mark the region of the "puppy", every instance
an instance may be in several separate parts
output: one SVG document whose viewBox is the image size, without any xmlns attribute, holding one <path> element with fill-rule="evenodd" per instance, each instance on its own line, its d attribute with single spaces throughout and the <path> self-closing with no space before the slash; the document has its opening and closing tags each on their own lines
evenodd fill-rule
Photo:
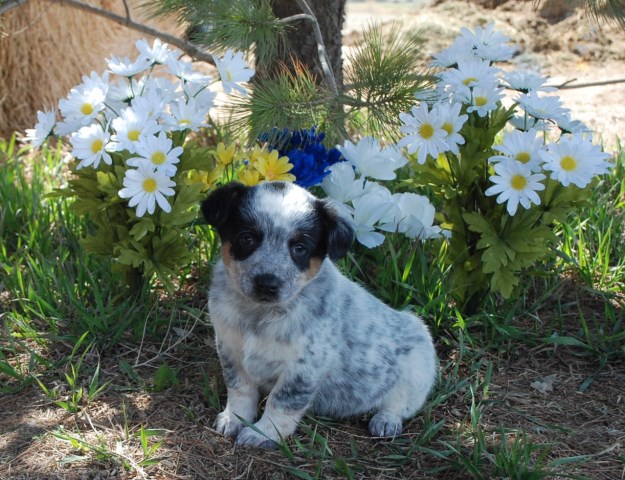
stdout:
<svg viewBox="0 0 625 480">
<path fill-rule="evenodd" d="M 339 215 L 328 201 L 318 199 L 300 187 L 288 183 L 272 182 L 252 187 L 231 183 L 216 190 L 200 205 L 205 218 L 217 231 L 222 243 L 222 259 L 216 265 L 209 295 L 209 310 L 227 390 L 227 405 L 215 421 L 217 431 L 236 440 L 238 444 L 270 447 L 293 433 L 308 409 L 318 415 L 339 418 L 372 412 L 368 430 L 375 437 L 392 437 L 402 432 L 402 421 L 414 415 L 422 406 L 437 377 L 437 359 L 430 334 L 421 320 L 412 314 L 393 310 L 341 274 L 333 262 L 345 256 L 354 238 L 354 231 L 349 221 Z M 252 429 L 244 424 L 255 422 L 261 392 L 268 394 L 264 412 Z"/>
</svg>

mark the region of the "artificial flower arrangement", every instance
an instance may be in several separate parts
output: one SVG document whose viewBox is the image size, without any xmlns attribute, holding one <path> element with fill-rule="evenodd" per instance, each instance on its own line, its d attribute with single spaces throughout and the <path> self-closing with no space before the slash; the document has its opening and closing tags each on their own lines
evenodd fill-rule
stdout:
<svg viewBox="0 0 625 480">
<path fill-rule="evenodd" d="M 466 28 L 450 47 L 434 56 L 433 66 L 440 69 L 435 89 L 414 94 L 416 104 L 410 113 L 399 113 L 402 137 L 397 144 L 383 144 L 369 136 L 328 148 L 318 130 L 271 130 L 250 147 L 220 143 L 210 151 L 195 144 L 192 133 L 205 125 L 215 96 L 207 87 L 210 80 L 157 40 L 151 48 L 145 41 L 136 42 L 140 53 L 136 61 L 110 59 L 109 72 L 121 78 L 109 85 L 109 74 L 88 77 L 58 104 L 63 120 L 56 124 L 54 112 L 38 113 L 38 126 L 27 134 L 36 147 L 52 133 L 69 136 L 78 163 L 72 168 L 76 176 L 60 194 L 76 198 L 75 207 L 94 222 L 97 231 L 83 241 L 86 251 L 114 257 L 120 270 L 139 271 L 144 277 L 156 274 L 165 281 L 189 260 L 187 225 L 195 219 L 199 199 L 214 185 L 235 179 L 249 185 L 272 180 L 294 181 L 305 187 L 320 187 L 353 221 L 359 243 L 373 249 L 383 243 L 387 232 L 401 233 L 411 239 L 445 239 L 448 243 L 446 258 L 457 299 L 465 304 L 488 289 L 510 297 L 522 271 L 550 253 L 554 238 L 553 225 L 586 200 L 593 177 L 609 171 L 608 155 L 593 143 L 588 128 L 572 119 L 557 97 L 543 95 L 552 89 L 545 86 L 546 79 L 534 73 L 502 72 L 493 62 L 510 60 L 514 50 L 492 25 L 471 32 Z M 246 83 L 254 73 L 244 62 L 242 53 L 227 52 L 223 58 L 214 58 L 225 91 L 247 96 Z M 518 92 L 508 108 L 503 103 L 505 90 Z M 403 192 L 394 194 L 382 183 L 390 181 Z M 427 192 L 439 209 L 438 214 L 429 198 L 414 191 Z"/>
<path fill-rule="evenodd" d="M 196 220 L 199 203 L 206 191 L 221 183 L 236 180 L 251 186 L 263 181 L 295 181 L 306 187 L 317 185 L 330 173 L 329 166 L 343 159 L 340 150 L 323 145 L 324 135 L 312 130 L 284 132 L 280 139 L 267 135 L 249 148 L 233 143 L 219 142 L 213 149 L 195 143 L 194 133 L 203 127 L 211 127 L 209 114 L 216 94 L 209 90 L 210 77 L 194 70 L 192 64 L 181 59 L 181 53 L 156 40 L 151 47 L 144 39 L 135 43 L 139 53 L 135 61 L 113 57 L 108 60 L 108 70 L 101 76 L 93 73 L 59 102 L 60 122 L 54 110 L 38 113 L 38 124 L 26 134 L 34 147 L 40 147 L 50 135 L 69 137 L 74 161 L 69 164 L 73 175 L 66 188 L 56 190 L 54 195 L 74 198 L 73 208 L 79 213 L 87 215 L 94 228 L 81 241 L 85 252 L 114 259 L 114 268 L 121 273 L 130 291 L 137 291 L 155 277 L 171 290 L 171 280 L 192 258 L 190 226 Z M 223 58 L 214 57 L 223 89 L 228 94 L 248 95 L 245 84 L 255 72 L 246 65 L 241 52 L 227 51 Z M 378 162 L 380 170 L 387 170 L 385 156 L 370 156 L 368 163 Z M 367 189 L 371 191 L 376 184 L 370 182 Z M 378 185 L 378 191 L 390 193 Z M 356 210 L 357 218 L 363 209 Z"/>
<path fill-rule="evenodd" d="M 363 137 L 355 144 L 347 140 L 336 148 L 342 156 L 325 167 L 320 184 L 327 196 L 338 201 L 353 220 L 359 242 L 370 248 L 381 246 L 387 232 L 401 233 L 412 239 L 445 238 L 448 243 L 444 261 L 450 268 L 450 280 L 456 301 L 466 310 L 474 309 L 490 289 L 508 299 L 518 284 L 521 273 L 552 253 L 555 240 L 554 226 L 586 202 L 594 178 L 610 171 L 609 155 L 593 142 L 589 128 L 572 118 L 557 96 L 545 95 L 556 89 L 546 85 L 547 79 L 533 72 L 506 72 L 495 66 L 495 62 L 510 60 L 515 50 L 505 37 L 490 24 L 473 32 L 465 28 L 450 47 L 434 55 L 433 66 L 438 69 L 436 87 L 430 91 L 416 93 L 416 104 L 409 113 L 399 113 L 402 137 L 396 144 L 382 145 L 372 137 Z M 393 181 L 404 193 L 392 193 L 380 181 Z M 439 209 L 438 214 L 428 198 L 412 191 L 428 192 Z M 511 92 L 510 106 L 504 106 L 505 91 Z M 397 181 L 395 170 L 405 167 L 402 179 Z"/>
<path fill-rule="evenodd" d="M 228 154 L 222 147 L 210 151 L 196 142 L 194 133 L 210 124 L 209 112 L 217 95 L 209 89 L 211 77 L 194 70 L 192 63 L 182 59 L 182 54 L 157 40 L 151 45 L 141 39 L 136 44 L 139 53 L 135 60 L 113 57 L 108 60 L 108 69 L 101 77 L 95 73 L 83 78 L 83 83 L 71 89 L 67 97 L 59 102 L 61 121 L 56 121 L 57 111 L 38 112 L 38 125 L 26 132 L 34 147 L 40 146 L 50 135 L 68 137 L 74 162 L 69 163 L 73 175 L 66 186 L 52 194 L 74 198 L 73 208 L 79 213 L 87 215 L 93 227 L 82 241 L 85 252 L 114 259 L 114 268 L 123 274 L 124 281 L 131 291 L 136 291 L 156 276 L 169 288 L 173 287 L 171 281 L 191 258 L 189 225 L 197 218 L 197 207 L 205 189 L 227 163 Z M 241 52 L 227 51 L 223 58 L 214 57 L 224 92 L 246 94 L 245 84 L 255 72 L 247 66 Z"/>
<path fill-rule="evenodd" d="M 418 94 L 419 103 L 411 112 L 400 114 L 402 138 L 397 146 L 406 147 L 413 160 L 414 175 L 404 184 L 413 188 L 427 188 L 438 201 L 442 228 L 450 233 L 446 261 L 450 267 L 452 284 L 457 298 L 468 308 L 475 308 L 489 289 L 507 298 L 512 295 L 522 272 L 552 253 L 555 239 L 554 224 L 566 221 L 568 213 L 584 204 L 590 194 L 590 186 L 595 177 L 610 172 L 609 155 L 593 144 L 591 132 L 581 122 L 573 120 L 557 96 L 545 95 L 556 88 L 546 86 L 547 79 L 533 72 L 505 72 L 493 63 L 510 60 L 515 49 L 507 44 L 508 38 L 489 25 L 485 28 L 479 27 L 473 32 L 465 28 L 450 47 L 434 55 L 433 66 L 440 69 L 434 90 Z M 513 94 L 508 108 L 503 102 L 506 90 Z"/>
</svg>

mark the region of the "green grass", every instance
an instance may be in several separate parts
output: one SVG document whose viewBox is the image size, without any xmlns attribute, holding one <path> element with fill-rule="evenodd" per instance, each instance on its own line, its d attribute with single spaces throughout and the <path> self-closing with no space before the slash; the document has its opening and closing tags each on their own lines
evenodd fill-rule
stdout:
<svg viewBox="0 0 625 480">
<path fill-rule="evenodd" d="M 401 475 L 419 471 L 430 478 L 488 478 L 539 479 L 567 474 L 568 469 L 588 460 L 588 456 L 555 454 L 551 443 L 504 421 L 494 421 L 497 404 L 491 397 L 494 357 L 514 356 L 517 350 L 566 349 L 569 358 L 592 362 L 593 369 L 578 387 L 580 392 L 588 391 L 604 372 L 625 359 L 625 329 L 623 323 L 625 283 L 625 257 L 622 246 L 625 235 L 625 154 L 619 149 L 614 176 L 595 184 L 591 205 L 557 230 L 561 241 L 551 260 L 524 275 L 521 296 L 508 302 L 493 295 L 485 299 L 482 311 L 467 317 L 453 305 L 442 261 L 446 244 L 420 245 L 392 236 L 376 251 L 356 246 L 341 265 L 345 272 L 392 306 L 410 310 L 424 317 L 434 334 L 442 361 L 440 382 L 418 420 L 417 432 L 391 442 L 365 443 L 341 425 L 326 419 L 308 417 L 295 437 L 282 443 L 278 452 L 268 460 L 277 470 L 296 478 L 360 478 L 367 475 Z M 17 394 L 28 387 L 46 395 L 53 406 L 80 420 L 72 428 L 52 430 L 51 436 L 70 445 L 74 452 L 59 460 L 67 467 L 88 460 L 113 465 L 133 473 L 156 467 L 163 461 L 167 435 L 157 420 L 148 418 L 131 426 L 124 407 L 122 420 L 110 433 L 86 422 L 99 398 L 133 392 L 156 396 L 187 388 L 197 392 L 202 411 L 180 404 L 189 421 L 196 422 L 206 409 L 215 413 L 224 403 L 224 385 L 214 356 L 207 360 L 212 333 L 203 320 L 203 294 L 188 288 L 206 284 L 219 246 L 210 230 L 196 229 L 195 261 L 180 274 L 180 294 L 168 297 L 161 288 L 134 298 L 124 297 L 109 262 L 82 254 L 80 236 L 90 228 L 87 220 L 75 214 L 67 200 L 46 195 L 66 181 L 62 150 L 48 149 L 34 156 L 13 140 L 0 142 L 0 394 Z M 456 424 L 448 422 L 446 411 L 467 406 Z M 100 363 L 108 355 L 117 356 L 114 373 Z M 195 384 L 188 384 L 189 368 L 198 372 Z"/>
</svg>

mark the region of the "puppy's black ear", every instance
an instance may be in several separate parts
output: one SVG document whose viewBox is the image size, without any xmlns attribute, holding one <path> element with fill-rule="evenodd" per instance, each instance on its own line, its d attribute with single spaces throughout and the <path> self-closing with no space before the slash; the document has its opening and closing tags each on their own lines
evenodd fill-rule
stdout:
<svg viewBox="0 0 625 480">
<path fill-rule="evenodd" d="M 322 220 L 324 224 L 327 238 L 326 240 L 327 254 L 334 263 L 346 255 L 354 240 L 355 236 L 355 231 L 350 220 L 341 215 L 338 210 L 334 207 L 332 203 L 326 200 L 319 200 L 319 209 L 322 213 Z"/>
<path fill-rule="evenodd" d="M 217 229 L 218 233 L 222 234 L 223 229 L 233 211 L 237 208 L 242 198 L 249 187 L 237 182 L 231 182 L 211 192 L 207 198 L 201 202 L 201 211 L 208 224 Z"/>
</svg>

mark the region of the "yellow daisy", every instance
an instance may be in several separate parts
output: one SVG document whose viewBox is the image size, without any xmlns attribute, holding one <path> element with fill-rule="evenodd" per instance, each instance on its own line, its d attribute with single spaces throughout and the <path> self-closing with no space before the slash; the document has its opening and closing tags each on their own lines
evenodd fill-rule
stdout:
<svg viewBox="0 0 625 480">
<path fill-rule="evenodd" d="M 226 166 L 232 163 L 235 157 L 236 145 L 235 143 L 231 143 L 227 148 L 223 142 L 219 142 L 215 151 L 212 152 L 216 160 L 222 165 Z"/>
<path fill-rule="evenodd" d="M 209 172 L 197 170 L 189 170 L 188 176 L 185 180 L 185 184 L 190 185 L 199 183 L 203 184 L 202 191 L 203 193 L 215 185 L 216 181 L 220 179 L 224 171 L 224 167 L 221 165 L 217 165 L 213 170 Z"/>
<path fill-rule="evenodd" d="M 252 167 L 248 165 L 243 169 L 239 172 L 238 179 L 242 184 L 249 186 L 253 186 L 259 184 L 261 179 L 260 174 L 257 170 Z"/>
<path fill-rule="evenodd" d="M 288 173 L 293 167 L 293 165 L 289 163 L 289 158 L 285 156 L 280 158 L 278 150 L 273 150 L 270 152 L 264 152 L 263 156 L 258 156 L 254 164 L 255 167 L 265 180 L 270 181 L 284 181 L 293 182 L 297 178 L 292 174 Z"/>
</svg>

